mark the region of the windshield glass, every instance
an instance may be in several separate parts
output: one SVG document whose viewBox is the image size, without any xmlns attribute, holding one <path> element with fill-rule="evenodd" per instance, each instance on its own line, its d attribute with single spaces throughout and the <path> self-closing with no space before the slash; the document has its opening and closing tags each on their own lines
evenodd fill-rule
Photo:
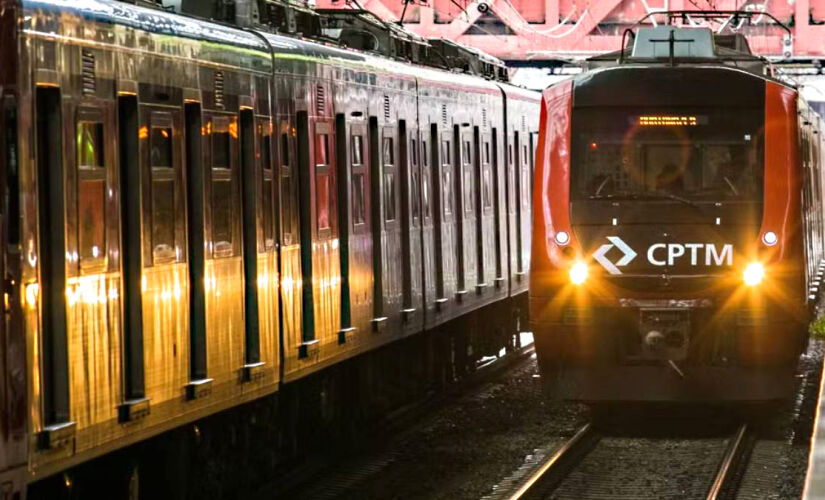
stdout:
<svg viewBox="0 0 825 500">
<path fill-rule="evenodd" d="M 763 179 L 762 110 L 746 108 L 729 109 L 689 108 L 645 109 L 616 107 L 612 108 L 580 108 L 573 111 L 573 149 L 571 159 L 571 194 L 573 199 L 620 198 L 642 198 L 681 199 L 694 201 L 761 200 Z"/>
</svg>

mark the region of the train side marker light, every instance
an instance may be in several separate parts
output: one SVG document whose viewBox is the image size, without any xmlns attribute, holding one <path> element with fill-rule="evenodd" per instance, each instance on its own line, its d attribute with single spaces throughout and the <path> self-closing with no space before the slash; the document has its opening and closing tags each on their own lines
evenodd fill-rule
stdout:
<svg viewBox="0 0 825 500">
<path fill-rule="evenodd" d="M 759 262 L 755 262 L 748 265 L 745 270 L 743 274 L 744 280 L 746 285 L 751 286 L 755 286 L 759 284 L 762 280 L 764 276 L 764 267 Z"/>
<path fill-rule="evenodd" d="M 778 237 L 776 233 L 772 231 L 766 231 L 763 235 L 762 239 L 763 243 L 767 246 L 771 246 L 775 245 L 778 241 Z"/>
<path fill-rule="evenodd" d="M 588 274 L 588 268 L 586 264 L 581 261 L 577 261 L 570 269 L 569 274 L 571 282 L 576 285 L 580 285 L 586 281 Z"/>
<path fill-rule="evenodd" d="M 570 237 L 568 233 L 564 231 L 560 231 L 556 233 L 555 238 L 556 243 L 562 246 L 566 245 L 570 242 Z"/>
</svg>

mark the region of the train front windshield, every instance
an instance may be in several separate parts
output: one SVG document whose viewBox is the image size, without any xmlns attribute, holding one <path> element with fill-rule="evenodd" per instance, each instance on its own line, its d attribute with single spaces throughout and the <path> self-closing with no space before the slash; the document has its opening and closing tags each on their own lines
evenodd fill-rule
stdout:
<svg viewBox="0 0 825 500">
<path fill-rule="evenodd" d="M 573 199 L 676 197 L 697 201 L 760 201 L 762 196 L 764 147 L 762 138 L 764 118 L 762 109 L 732 109 L 672 108 L 668 109 L 608 108 L 574 108 L 573 117 L 573 148 L 571 160 L 571 194 Z"/>
</svg>

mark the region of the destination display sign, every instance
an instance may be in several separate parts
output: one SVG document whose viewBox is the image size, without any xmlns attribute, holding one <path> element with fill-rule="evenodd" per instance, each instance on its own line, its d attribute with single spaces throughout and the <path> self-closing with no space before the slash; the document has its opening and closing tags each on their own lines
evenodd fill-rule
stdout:
<svg viewBox="0 0 825 500">
<path fill-rule="evenodd" d="M 685 115 L 639 115 L 637 122 L 639 126 L 648 127 L 688 127 L 692 126 L 703 125 L 707 123 L 707 116 Z"/>
</svg>

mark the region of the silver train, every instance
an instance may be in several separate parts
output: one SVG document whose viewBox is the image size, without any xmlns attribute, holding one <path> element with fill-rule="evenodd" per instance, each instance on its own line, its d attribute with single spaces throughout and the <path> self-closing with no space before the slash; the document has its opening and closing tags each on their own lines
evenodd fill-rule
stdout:
<svg viewBox="0 0 825 500">
<path fill-rule="evenodd" d="M 525 299 L 530 245 L 531 176 L 538 125 L 539 95 L 504 83 L 294 37 L 236 28 L 110 0 L 0 0 L 0 35 L 2 247 L 6 321 L 0 323 L 0 413 L 0 484 L 24 493 L 27 484 L 204 417 L 276 393 L 343 362 L 408 336 L 461 331 L 438 356 L 467 369 L 480 355 L 510 345 L 520 319 L 511 312 Z"/>
</svg>

